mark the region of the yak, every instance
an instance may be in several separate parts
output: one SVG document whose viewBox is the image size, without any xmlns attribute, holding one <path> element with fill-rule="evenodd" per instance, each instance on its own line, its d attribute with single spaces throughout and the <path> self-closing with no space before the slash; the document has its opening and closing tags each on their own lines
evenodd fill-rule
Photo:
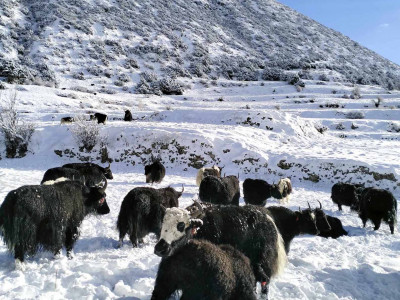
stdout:
<svg viewBox="0 0 400 300">
<path fill-rule="evenodd" d="M 72 117 L 62 117 L 60 123 L 63 124 L 69 124 L 74 122 L 74 118 Z"/>
<path fill-rule="evenodd" d="M 100 172 L 103 173 L 106 178 L 111 180 L 113 179 L 113 175 L 111 169 L 111 167 L 110 162 L 107 167 L 102 167 L 96 164 L 92 163 L 68 163 L 70 164 L 65 164 L 61 167 L 68 168 L 69 168 L 77 170 L 82 170 L 83 173 L 87 171 L 85 170 L 89 170 L 90 173 L 90 169 L 96 169 Z"/>
<path fill-rule="evenodd" d="M 272 185 L 268 184 L 265 180 L 248 178 L 244 180 L 243 185 L 244 203 L 249 204 L 260 206 L 265 206 L 267 202 L 267 199 L 271 197 L 271 191 Z"/>
<path fill-rule="evenodd" d="M 397 222 L 397 201 L 391 192 L 382 189 L 370 188 L 365 188 L 361 194 L 359 204 L 359 216 L 363 223 L 364 228 L 368 219 L 372 221 L 374 225 L 374 230 L 378 230 L 380 226 L 382 220 L 388 224 L 392 235 L 394 232 L 394 226 Z"/>
<path fill-rule="evenodd" d="M 41 248 L 57 255 L 64 245 L 67 252 L 67 256 L 71 259 L 71 252 L 76 241 L 79 235 L 79 227 L 85 216 L 92 213 L 101 215 L 110 213 L 105 197 L 106 195 L 97 188 L 89 188 L 76 181 L 64 181 L 48 185 L 28 185 L 9 192 L 6 197 L 0 208 L 0 231 L 4 241 L 10 252 L 14 253 L 16 262 L 23 262 L 26 255 L 34 255 Z"/>
<path fill-rule="evenodd" d="M 201 201 L 216 204 L 225 204 L 239 205 L 240 193 L 239 181 L 237 177 L 232 175 L 221 178 L 212 176 L 208 176 L 204 178 L 201 182 L 199 189 L 199 197 Z"/>
<path fill-rule="evenodd" d="M 177 290 L 182 290 L 182 299 L 200 300 L 209 299 L 234 300 L 257 300 L 253 289 L 256 283 L 249 259 L 240 252 L 229 245 L 215 245 L 205 240 L 191 240 L 177 249 L 172 255 L 162 259 L 157 274 L 154 290 L 152 294 L 151 300 L 167 300 Z"/>
<path fill-rule="evenodd" d="M 271 189 L 271 194 L 274 198 L 279 200 L 279 202 L 283 203 L 287 203 L 289 199 L 289 196 L 292 192 L 292 186 L 291 182 L 289 178 L 281 178 L 278 183 L 273 185 Z"/>
<path fill-rule="evenodd" d="M 201 182 L 205 177 L 210 176 L 221 177 L 221 172 L 223 167 L 219 167 L 215 165 L 213 167 L 209 168 L 204 167 L 200 169 L 199 170 L 196 177 L 196 185 L 199 186 L 200 186 Z"/>
<path fill-rule="evenodd" d="M 47 184 L 55 181 L 59 181 L 60 179 L 64 178 L 68 179 L 72 181 L 78 181 L 85 185 L 89 187 L 99 187 L 103 191 L 105 191 L 107 186 L 107 180 L 103 173 L 96 168 L 87 167 L 87 168 L 76 169 L 61 167 L 52 168 L 47 170 L 44 175 L 42 179 L 41 184 Z"/>
<path fill-rule="evenodd" d="M 129 121 L 129 122 L 133 120 L 132 114 L 130 110 L 126 110 L 125 113 L 124 117 L 124 121 Z"/>
<path fill-rule="evenodd" d="M 341 212 L 342 208 L 342 205 L 350 206 L 350 210 L 358 211 L 359 207 L 359 196 L 363 189 L 362 185 L 357 185 L 345 183 L 339 183 L 333 184 L 331 191 L 331 198 L 334 203 L 338 205 L 338 208 Z"/>
<path fill-rule="evenodd" d="M 103 124 L 105 125 L 108 118 L 106 114 L 100 113 L 95 113 L 90 115 L 90 120 L 97 120 L 98 124 Z"/>
<path fill-rule="evenodd" d="M 200 239 L 204 239 L 218 245 L 223 244 L 229 244 L 249 258 L 251 263 L 256 280 L 262 284 L 262 292 L 266 294 L 268 291 L 268 285 L 270 278 L 280 273 L 283 269 L 287 259 L 283 239 L 271 217 L 254 206 L 249 205 L 243 206 L 221 205 L 214 205 L 204 209 L 196 201 L 195 204 L 187 209 L 179 208 L 175 208 L 167 209 L 164 218 L 161 231 L 160 239 L 155 247 L 155 254 L 162 257 L 167 257 L 171 255 L 181 246 L 185 244 L 192 238 Z"/>
<path fill-rule="evenodd" d="M 162 181 L 165 176 L 166 171 L 164 166 L 163 165 L 159 160 L 155 160 L 151 165 L 146 165 L 145 168 L 146 183 L 159 183 Z"/>
<path fill-rule="evenodd" d="M 161 229 L 162 222 L 166 208 L 175 207 L 179 207 L 179 200 L 184 190 L 183 186 L 181 192 L 178 192 L 171 187 L 156 189 L 148 187 L 138 187 L 131 190 L 125 197 L 122 202 L 117 222 L 117 228 L 119 231 L 119 246 L 122 247 L 123 239 L 128 233 L 133 246 L 133 247 L 137 247 L 138 242 L 143 244 L 143 237 L 150 233 L 154 233 L 159 236 Z"/>
<path fill-rule="evenodd" d="M 258 208 L 263 211 L 272 217 L 284 241 L 286 253 L 288 253 L 290 249 L 290 244 L 294 237 L 301 234 L 305 234 L 318 235 L 320 232 L 320 230 L 329 230 L 330 226 L 323 211 L 318 211 L 319 209 L 312 210 L 311 208 L 303 210 L 302 211 L 299 207 L 299 211 L 293 211 L 285 207 L 279 206 L 270 206 L 267 208 Z M 317 214 L 321 214 L 319 223 L 317 221 Z"/>
</svg>

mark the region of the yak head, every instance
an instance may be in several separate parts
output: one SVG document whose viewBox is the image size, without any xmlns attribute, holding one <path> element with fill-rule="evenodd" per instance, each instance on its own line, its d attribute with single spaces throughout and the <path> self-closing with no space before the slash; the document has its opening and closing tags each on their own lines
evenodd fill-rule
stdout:
<svg viewBox="0 0 400 300">
<path fill-rule="evenodd" d="M 111 166 L 109 162 L 109 165 L 107 167 L 103 168 L 102 169 L 104 176 L 108 179 L 113 179 L 113 175 L 111 170 Z"/>
<path fill-rule="evenodd" d="M 331 229 L 331 227 L 327 219 L 326 215 L 322 209 L 322 205 L 320 201 L 318 200 L 320 206 L 319 208 L 315 208 L 314 211 L 316 218 L 316 224 L 319 231 L 322 232 L 330 231 Z M 311 206 L 308 203 L 309 207 Z"/>
<path fill-rule="evenodd" d="M 196 230 L 203 225 L 202 220 L 193 218 L 188 210 L 181 208 L 175 208 L 168 208 L 166 209 L 161 230 L 160 239 L 156 245 L 154 251 L 155 254 L 161 257 L 166 257 L 171 255 L 181 246 L 185 244 L 196 234 Z"/>
<path fill-rule="evenodd" d="M 107 214 L 111 211 L 106 201 L 106 193 L 99 187 L 89 187 L 85 189 L 84 195 L 86 199 L 85 200 L 85 205 L 87 209 L 88 212 L 96 213 L 100 215 Z"/>
</svg>

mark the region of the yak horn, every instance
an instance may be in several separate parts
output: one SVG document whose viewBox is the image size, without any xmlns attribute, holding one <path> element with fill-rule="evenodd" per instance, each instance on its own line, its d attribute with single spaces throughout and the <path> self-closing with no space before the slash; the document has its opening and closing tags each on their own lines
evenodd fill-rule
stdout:
<svg viewBox="0 0 400 300">
<path fill-rule="evenodd" d="M 322 209 L 322 205 L 320 201 L 318 200 L 316 201 L 318 201 L 320 205 L 320 209 Z"/>
<path fill-rule="evenodd" d="M 308 204 L 309 209 L 311 209 L 311 207 L 309 203 L 310 202 L 307 202 Z"/>
<path fill-rule="evenodd" d="M 180 193 L 182 194 L 184 191 L 184 185 L 182 183 L 182 191 Z"/>
</svg>

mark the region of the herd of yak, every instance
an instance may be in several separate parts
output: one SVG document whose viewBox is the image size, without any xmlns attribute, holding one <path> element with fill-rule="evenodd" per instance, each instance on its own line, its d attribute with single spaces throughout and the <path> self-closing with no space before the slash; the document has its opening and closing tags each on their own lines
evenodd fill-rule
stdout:
<svg viewBox="0 0 400 300">
<path fill-rule="evenodd" d="M 154 290 L 151 299 L 167 299 L 178 290 L 182 291 L 181 299 L 256 299 L 255 287 L 257 282 L 261 283 L 261 292 L 266 298 L 270 280 L 284 268 L 292 239 L 301 234 L 307 234 L 336 238 L 347 234 L 338 218 L 327 216 L 322 209 L 321 202 L 319 207 L 293 211 L 283 206 L 264 207 L 268 198 L 273 197 L 285 202 L 293 189 L 289 178 L 283 178 L 276 184 L 269 184 L 263 180 L 247 178 L 243 184 L 244 206 L 239 206 L 240 190 L 238 176 L 221 176 L 221 168 L 214 166 L 198 170 L 196 182 L 199 187 L 199 200 L 186 208 L 179 208 L 179 199 L 184 191 L 183 185 L 180 193 L 171 187 L 157 189 L 152 187 L 138 187 L 131 190 L 122 201 L 117 223 L 120 247 L 127 233 L 134 247 L 143 242 L 143 238 L 150 233 L 156 234 L 159 240 L 154 249 L 154 253 L 162 258 L 158 271 Z M 40 248 L 58 254 L 64 245 L 69 259 L 74 245 L 79 235 L 79 227 L 85 216 L 92 213 L 102 215 L 110 212 L 106 199 L 107 180 L 114 179 L 110 166 L 104 167 L 91 163 L 74 163 L 47 170 L 40 185 L 23 186 L 9 192 L 0 208 L 0 233 L 10 252 L 14 254 L 17 266 L 23 266 L 25 255 L 34 255 Z M 332 200 L 341 209 L 343 204 L 358 212 L 364 226 L 369 218 L 378 230 L 382 220 L 389 224 L 392 235 L 396 221 L 397 201 L 389 191 L 337 182 L 332 188 Z M 161 182 L 165 175 L 165 167 L 157 160 L 145 167 L 146 183 Z"/>
</svg>

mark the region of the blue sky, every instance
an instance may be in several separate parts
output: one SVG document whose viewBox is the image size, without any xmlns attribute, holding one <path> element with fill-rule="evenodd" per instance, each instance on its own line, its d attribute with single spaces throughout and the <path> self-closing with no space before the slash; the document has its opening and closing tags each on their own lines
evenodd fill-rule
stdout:
<svg viewBox="0 0 400 300">
<path fill-rule="evenodd" d="M 400 0 L 277 0 L 280 2 L 313 19 L 326 26 L 336 30 L 383 56 L 400 65 Z"/>
</svg>

